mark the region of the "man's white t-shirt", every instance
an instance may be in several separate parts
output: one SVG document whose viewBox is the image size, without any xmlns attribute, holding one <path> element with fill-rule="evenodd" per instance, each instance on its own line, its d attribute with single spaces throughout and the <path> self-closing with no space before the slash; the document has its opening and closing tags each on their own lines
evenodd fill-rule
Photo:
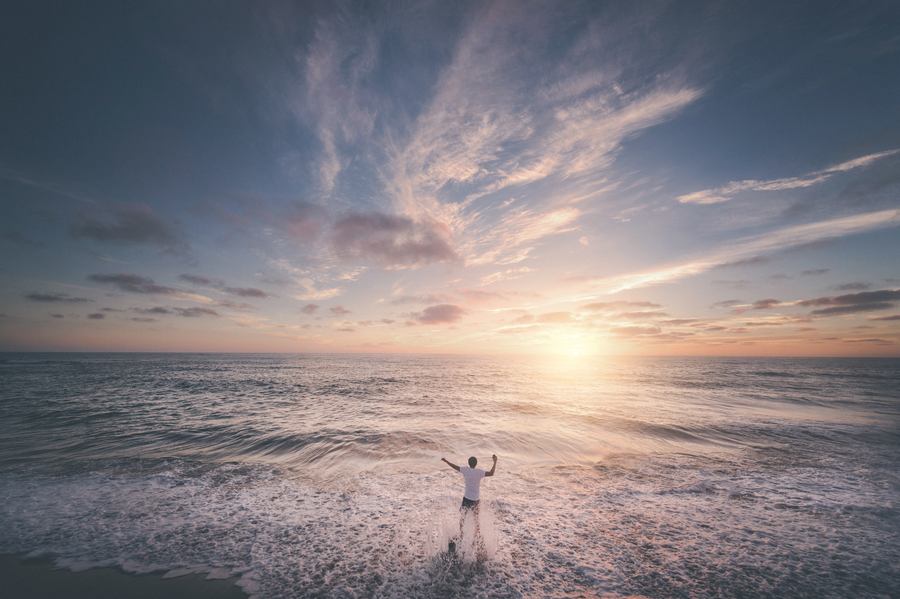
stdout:
<svg viewBox="0 0 900 599">
<path fill-rule="evenodd" d="M 480 484 L 486 473 L 485 470 L 477 468 L 471 468 L 467 466 L 460 466 L 460 472 L 465 480 L 465 488 L 464 497 L 472 501 L 478 501 L 480 497 Z"/>
</svg>

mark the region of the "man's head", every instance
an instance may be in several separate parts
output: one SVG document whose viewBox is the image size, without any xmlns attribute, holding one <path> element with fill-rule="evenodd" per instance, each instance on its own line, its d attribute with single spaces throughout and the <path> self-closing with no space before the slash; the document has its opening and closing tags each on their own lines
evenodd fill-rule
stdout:
<svg viewBox="0 0 900 599">
<path fill-rule="evenodd" d="M 474 457 L 469 457 L 468 460 L 469 467 L 474 468 L 477 464 L 477 458 L 473 456 Z"/>
</svg>

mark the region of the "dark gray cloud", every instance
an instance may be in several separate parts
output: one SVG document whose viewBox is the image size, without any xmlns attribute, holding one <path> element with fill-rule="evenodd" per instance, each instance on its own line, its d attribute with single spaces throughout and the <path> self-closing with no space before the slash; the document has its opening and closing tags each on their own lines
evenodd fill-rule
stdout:
<svg viewBox="0 0 900 599">
<path fill-rule="evenodd" d="M 835 306 L 814 310 L 810 313 L 819 316 L 829 316 L 849 314 L 890 309 L 893 307 L 893 303 L 883 302 L 874 302 L 870 303 L 841 306 Z"/>
<path fill-rule="evenodd" d="M 144 314 L 156 314 L 163 315 L 173 313 L 170 309 L 160 306 L 155 307 L 147 308 L 135 308 L 134 311 Z"/>
<path fill-rule="evenodd" d="M 416 267 L 431 263 L 452 261 L 458 258 L 440 227 L 427 223 L 418 223 L 406 217 L 372 212 L 368 213 L 352 213 L 338 220 L 333 227 L 332 242 L 335 250 L 341 257 L 367 260 L 371 260 L 385 267 Z"/>
<path fill-rule="evenodd" d="M 90 319 L 96 320 L 100 320 L 105 318 L 105 314 L 101 313 L 92 313 L 87 315 L 87 318 Z"/>
<path fill-rule="evenodd" d="M 81 297 L 74 297 L 64 293 L 48 292 L 34 292 L 26 295 L 26 299 L 36 302 L 53 303 L 83 303 L 92 302 L 93 300 Z"/>
<path fill-rule="evenodd" d="M 815 298 L 798 302 L 798 305 L 817 308 L 810 313 L 819 316 L 831 316 L 889 309 L 893 307 L 895 302 L 900 301 L 900 290 L 877 290 L 837 296 Z"/>
<path fill-rule="evenodd" d="M 221 315 L 213 309 L 202 307 L 178 308 L 177 307 L 172 309 L 178 316 L 185 317 L 190 317 L 213 316 L 217 317 Z"/>
<path fill-rule="evenodd" d="M 239 287 L 225 287 L 221 290 L 227 293 L 233 295 L 246 298 L 266 298 L 270 295 L 264 291 L 257 288 Z"/>
<path fill-rule="evenodd" d="M 184 274 L 180 274 L 179 279 L 197 286 L 206 287 L 216 289 L 232 295 L 248 298 L 266 298 L 270 295 L 262 290 L 257 288 L 229 286 L 226 282 L 220 279 L 210 278 L 198 275 Z"/>
<path fill-rule="evenodd" d="M 241 311 L 254 311 L 257 309 L 254 305 L 244 302 L 235 302 L 227 300 L 216 302 L 215 306 Z"/>
<path fill-rule="evenodd" d="M 146 308 L 133 308 L 135 312 L 148 315 L 175 315 L 183 317 L 220 316 L 219 313 L 211 308 L 203 307 L 192 307 L 186 308 L 174 307 L 170 308 L 161 306 Z"/>
<path fill-rule="evenodd" d="M 157 319 L 153 318 L 145 317 L 133 317 L 129 320 L 131 320 L 135 322 L 147 323 L 152 322 L 157 322 Z"/>
<path fill-rule="evenodd" d="M 801 275 L 806 276 L 816 276 L 825 274 L 831 271 L 827 268 L 821 268 L 819 269 L 815 269 L 805 270 L 801 272 Z"/>
<path fill-rule="evenodd" d="M 64 318 L 64 314 L 52 313 L 50 316 L 57 319 L 62 319 Z"/>
<path fill-rule="evenodd" d="M 347 309 L 342 306 L 338 305 L 330 308 L 329 310 L 332 315 L 339 316 L 343 316 L 351 313 L 351 311 Z"/>
<path fill-rule="evenodd" d="M 309 303 L 302 307 L 300 311 L 306 314 L 313 314 L 319 309 L 319 305 L 313 303 Z"/>
<path fill-rule="evenodd" d="M 218 285 L 216 284 L 224 284 L 223 282 L 217 281 L 198 275 L 184 274 L 179 275 L 179 279 L 191 283 L 195 285 L 207 287 L 213 287 Z"/>
<path fill-rule="evenodd" d="M 465 312 L 460 306 L 449 304 L 439 304 L 425 308 L 422 312 L 415 315 L 416 320 L 423 324 L 444 324 L 456 322 L 461 319 Z"/>
<path fill-rule="evenodd" d="M 900 314 L 895 314 L 895 315 L 876 317 L 871 318 L 870 320 L 881 321 L 900 321 Z"/>
<path fill-rule="evenodd" d="M 156 284 L 152 279 L 133 274 L 120 273 L 118 274 L 93 274 L 88 276 L 89 280 L 100 283 L 110 284 L 123 291 L 132 293 L 147 294 L 172 295 L 179 293 L 177 289 L 170 287 Z"/>
<path fill-rule="evenodd" d="M 770 309 L 776 307 L 781 304 L 780 300 L 772 298 L 758 300 L 753 302 L 751 308 L 755 310 L 761 310 Z"/>
<path fill-rule="evenodd" d="M 71 231 L 76 238 L 85 238 L 103 242 L 153 245 L 172 252 L 183 253 L 187 251 L 187 244 L 176 229 L 157 215 L 149 206 L 142 204 L 119 204 L 108 207 L 105 212 L 81 216 L 81 220 L 72 226 Z"/>
<path fill-rule="evenodd" d="M 867 283 L 857 282 L 850 282 L 852 283 L 847 283 L 836 286 L 835 289 L 841 291 L 860 291 L 870 289 L 871 285 Z"/>
</svg>

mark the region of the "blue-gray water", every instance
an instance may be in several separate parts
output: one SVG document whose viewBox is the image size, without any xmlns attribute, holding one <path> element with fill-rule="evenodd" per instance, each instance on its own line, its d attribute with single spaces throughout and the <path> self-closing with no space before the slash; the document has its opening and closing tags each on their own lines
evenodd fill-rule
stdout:
<svg viewBox="0 0 900 599">
<path fill-rule="evenodd" d="M 98 354 L 0 354 L 0 552 L 45 552 L 71 568 L 116 564 L 130 571 L 205 571 L 235 578 L 258 597 L 480 597 L 644 596 L 651 597 L 900 597 L 900 360 L 850 359 L 626 359 L 549 364 L 537 359 L 389 356 Z M 454 527 L 463 481 L 438 461 L 443 455 L 459 463 L 472 453 L 488 464 L 491 453 L 499 454 L 498 474 L 482 488 L 487 559 L 450 561 L 440 552 Z"/>
</svg>

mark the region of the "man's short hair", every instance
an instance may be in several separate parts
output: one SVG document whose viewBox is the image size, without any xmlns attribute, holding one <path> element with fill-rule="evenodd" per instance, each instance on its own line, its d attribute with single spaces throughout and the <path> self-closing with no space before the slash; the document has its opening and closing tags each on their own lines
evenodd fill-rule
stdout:
<svg viewBox="0 0 900 599">
<path fill-rule="evenodd" d="M 477 464 L 477 458 L 473 456 L 468 458 L 468 463 L 471 468 L 474 468 Z"/>
</svg>

